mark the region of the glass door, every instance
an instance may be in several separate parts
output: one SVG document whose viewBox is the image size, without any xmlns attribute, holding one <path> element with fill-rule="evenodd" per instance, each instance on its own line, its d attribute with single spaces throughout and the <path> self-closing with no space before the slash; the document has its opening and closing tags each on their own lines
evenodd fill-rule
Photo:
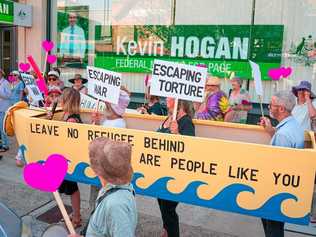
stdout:
<svg viewBox="0 0 316 237">
<path fill-rule="evenodd" d="M 9 72 L 14 69 L 16 60 L 16 56 L 14 44 L 15 40 L 14 39 L 14 27 L 5 27 L 0 25 L 0 68 L 4 69 L 4 71 L 8 73 Z"/>
</svg>

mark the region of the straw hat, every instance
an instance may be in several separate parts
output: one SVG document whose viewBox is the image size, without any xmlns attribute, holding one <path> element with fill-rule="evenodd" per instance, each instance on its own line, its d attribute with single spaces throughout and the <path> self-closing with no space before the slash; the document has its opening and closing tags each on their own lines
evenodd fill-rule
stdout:
<svg viewBox="0 0 316 237">
<path fill-rule="evenodd" d="M 129 143 L 118 141 L 113 141 L 109 139 L 104 137 L 100 137 L 92 141 L 89 146 L 89 155 L 91 167 L 95 173 L 99 176 L 103 178 L 108 182 L 115 185 L 120 185 L 130 183 L 132 175 L 133 172 L 131 164 L 131 146 Z"/>
<path fill-rule="evenodd" d="M 69 79 L 69 82 L 73 84 L 74 84 L 76 79 L 78 79 L 82 80 L 82 84 L 84 84 L 88 82 L 89 81 L 85 78 L 84 78 L 79 74 L 75 74 L 74 78 Z"/>
</svg>

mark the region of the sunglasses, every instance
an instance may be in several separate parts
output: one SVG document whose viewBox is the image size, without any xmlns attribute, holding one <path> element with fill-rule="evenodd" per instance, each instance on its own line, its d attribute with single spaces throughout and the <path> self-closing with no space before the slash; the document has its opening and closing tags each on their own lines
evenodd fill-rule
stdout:
<svg viewBox="0 0 316 237">
<path fill-rule="evenodd" d="M 57 79 L 55 78 L 48 78 L 47 80 L 48 82 L 53 81 L 57 81 Z"/>
</svg>

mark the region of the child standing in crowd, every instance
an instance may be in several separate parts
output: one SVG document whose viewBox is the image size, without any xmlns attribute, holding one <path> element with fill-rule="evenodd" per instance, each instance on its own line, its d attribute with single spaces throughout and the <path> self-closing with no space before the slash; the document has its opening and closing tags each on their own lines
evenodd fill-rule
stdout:
<svg viewBox="0 0 316 237">
<path fill-rule="evenodd" d="M 131 145 L 125 142 L 113 141 L 107 138 L 101 137 L 92 141 L 89 146 L 89 156 L 92 169 L 99 178 L 102 184 L 102 188 L 99 194 L 96 205 L 89 219 L 85 235 L 87 237 L 134 237 L 137 223 L 137 213 L 134 189 L 131 183 L 133 173 L 133 169 L 131 165 L 131 159 L 132 149 Z M 78 235 L 69 235 L 69 237 L 81 237 Z"/>
<path fill-rule="evenodd" d="M 20 73 L 17 71 L 12 71 L 11 74 L 11 86 L 12 94 L 10 98 L 11 102 L 11 105 L 13 105 L 18 102 L 22 100 L 24 100 L 24 92 L 25 86 L 23 82 L 20 78 Z"/>
<path fill-rule="evenodd" d="M 80 115 L 80 93 L 76 90 L 72 88 L 66 88 L 63 92 L 60 100 L 64 113 L 63 117 L 63 121 L 67 122 L 78 123 L 82 123 Z M 80 194 L 79 189 L 77 183 L 72 181 L 64 180 L 59 188 L 59 192 L 67 195 L 71 195 L 71 201 L 73 212 L 71 217 L 74 227 L 77 228 L 81 226 L 80 202 Z M 53 115 L 49 113 L 47 118 L 52 119 Z"/>
<path fill-rule="evenodd" d="M 0 127 L 1 135 L 1 141 L 0 152 L 4 152 L 8 150 L 9 148 L 9 142 L 7 137 L 3 130 L 3 125 L 5 113 L 10 106 L 11 101 L 10 100 L 11 95 L 12 93 L 10 88 L 10 84 L 5 78 L 5 74 L 3 70 L 1 68 L 0 70 L 0 123 L 1 129 Z"/>
<path fill-rule="evenodd" d="M 157 132 L 173 134 L 178 134 L 190 136 L 195 136 L 195 129 L 194 125 L 192 121 L 192 117 L 194 116 L 193 107 L 192 103 L 187 101 L 179 100 L 176 121 L 172 121 L 172 116 L 174 108 L 175 100 L 172 98 L 167 98 L 167 106 L 169 115 L 157 131 Z M 179 219 L 178 215 L 176 211 L 177 205 L 180 203 L 172 201 L 159 199 L 158 198 L 158 202 L 163 222 L 163 230 L 162 237 L 179 237 Z"/>
<path fill-rule="evenodd" d="M 105 105 L 107 105 L 106 110 L 104 115 L 99 114 L 101 113 L 96 112 L 92 114 L 92 123 L 106 127 L 113 128 L 126 128 L 126 122 L 122 116 L 125 112 L 126 108 L 127 108 L 130 101 L 130 99 L 129 95 L 126 91 L 122 90 L 121 89 L 120 93 L 118 105 L 116 105 L 108 103 Z M 95 186 L 91 186 L 90 193 L 90 199 L 89 201 L 90 209 L 93 209 L 98 193 L 99 189 Z"/>
</svg>

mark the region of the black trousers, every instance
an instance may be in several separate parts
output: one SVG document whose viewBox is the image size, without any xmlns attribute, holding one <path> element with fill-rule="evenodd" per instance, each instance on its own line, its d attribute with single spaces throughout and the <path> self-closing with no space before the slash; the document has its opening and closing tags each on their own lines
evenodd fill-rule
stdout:
<svg viewBox="0 0 316 237">
<path fill-rule="evenodd" d="M 158 199 L 158 202 L 162 218 L 163 222 L 163 226 L 166 230 L 168 234 L 168 237 L 179 237 L 179 218 L 176 212 L 176 208 L 178 204 L 178 202 L 168 201 L 169 200 Z"/>
<path fill-rule="evenodd" d="M 270 220 L 262 219 L 263 226 L 265 234 L 265 237 L 284 237 L 284 222 L 274 221 Z"/>
</svg>

